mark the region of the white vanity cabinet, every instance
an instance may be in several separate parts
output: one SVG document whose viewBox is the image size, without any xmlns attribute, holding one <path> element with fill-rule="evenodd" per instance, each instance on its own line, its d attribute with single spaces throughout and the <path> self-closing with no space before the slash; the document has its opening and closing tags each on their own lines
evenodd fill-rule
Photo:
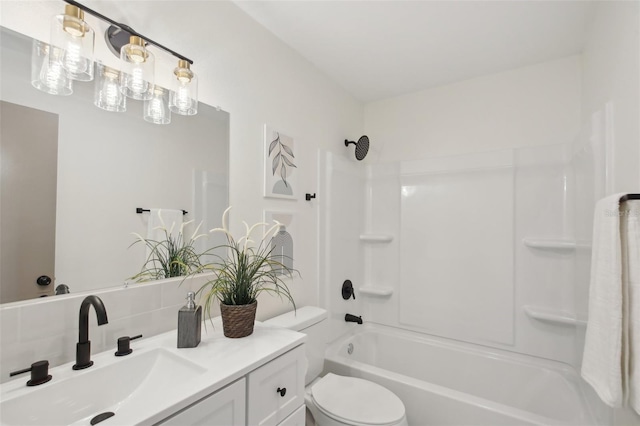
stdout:
<svg viewBox="0 0 640 426">
<path fill-rule="evenodd" d="M 183 409 L 170 417 L 157 424 L 164 426 L 208 425 L 217 426 L 305 426 L 304 383 L 306 364 L 304 345 L 300 345 L 255 369 L 242 378 Z"/>
<path fill-rule="evenodd" d="M 246 409 L 245 398 L 246 380 L 243 378 L 235 382 L 197 402 L 158 424 L 164 426 L 183 426 L 188 425 L 197 426 L 202 425 L 219 426 L 242 425 L 246 425 Z"/>
</svg>

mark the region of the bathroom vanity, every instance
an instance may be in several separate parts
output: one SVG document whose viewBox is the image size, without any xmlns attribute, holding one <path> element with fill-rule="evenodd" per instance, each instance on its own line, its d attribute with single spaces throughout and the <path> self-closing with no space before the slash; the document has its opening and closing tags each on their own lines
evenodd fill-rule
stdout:
<svg viewBox="0 0 640 426">
<path fill-rule="evenodd" d="M 131 342 L 133 353 L 123 357 L 114 357 L 115 347 L 111 350 L 92 355 L 93 366 L 85 370 L 75 371 L 71 369 L 73 362 L 53 368 L 49 372 L 53 377 L 50 382 L 34 387 L 27 387 L 28 373 L 0 386 L 0 424 L 5 425 L 51 425 L 58 424 L 87 425 L 100 414 L 107 418 L 96 424 L 105 425 L 243 425 L 305 425 L 304 393 L 305 355 L 303 334 L 284 329 L 274 328 L 257 323 L 253 335 L 240 339 L 228 339 L 223 336 L 221 323 L 216 318 L 213 325 L 209 322 L 203 324 L 202 340 L 198 348 L 176 349 L 176 330 L 152 337 Z"/>
</svg>

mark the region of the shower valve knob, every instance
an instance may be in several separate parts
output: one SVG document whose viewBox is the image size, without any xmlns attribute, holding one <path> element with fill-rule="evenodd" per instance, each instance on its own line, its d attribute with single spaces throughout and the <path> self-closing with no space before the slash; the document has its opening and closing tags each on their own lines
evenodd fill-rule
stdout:
<svg viewBox="0 0 640 426">
<path fill-rule="evenodd" d="M 351 298 L 355 299 L 355 293 L 352 282 L 350 280 L 346 280 L 343 282 L 342 291 L 342 296 L 344 300 L 347 300 Z"/>
<path fill-rule="evenodd" d="M 286 394 L 286 390 L 287 392 L 286 388 L 280 388 L 280 386 L 277 390 L 277 392 L 281 395 L 279 396 L 284 397 Z"/>
</svg>

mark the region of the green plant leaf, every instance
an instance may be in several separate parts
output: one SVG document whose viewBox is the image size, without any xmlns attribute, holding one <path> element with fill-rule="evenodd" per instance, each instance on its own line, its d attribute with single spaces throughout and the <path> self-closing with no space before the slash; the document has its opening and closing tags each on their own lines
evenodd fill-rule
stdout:
<svg viewBox="0 0 640 426">
<path fill-rule="evenodd" d="M 202 265 L 198 272 L 208 271 L 212 273 L 213 277 L 198 289 L 199 298 L 203 301 L 205 315 L 211 316 L 213 302 L 219 302 L 231 305 L 241 305 L 253 303 L 262 292 L 274 295 L 291 302 L 295 310 L 295 303 L 285 280 L 293 277 L 294 273 L 300 274 L 297 270 L 288 267 L 279 261 L 282 257 L 273 253 L 273 249 L 270 245 L 272 233 L 267 233 L 256 245 L 245 247 L 243 240 L 247 237 L 241 238 L 239 243 L 231 234 L 227 234 L 227 244 L 219 248 L 226 249 L 226 255 L 214 255 L 212 261 Z"/>
</svg>

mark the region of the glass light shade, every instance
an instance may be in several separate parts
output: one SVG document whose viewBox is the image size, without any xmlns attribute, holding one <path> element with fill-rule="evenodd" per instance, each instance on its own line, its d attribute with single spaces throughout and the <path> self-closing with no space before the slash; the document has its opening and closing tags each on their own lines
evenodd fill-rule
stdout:
<svg viewBox="0 0 640 426">
<path fill-rule="evenodd" d="M 154 79 L 154 55 L 145 48 L 143 40 L 135 36 L 130 36 L 130 43 L 122 47 L 120 53 L 120 57 L 123 63 L 123 68 L 121 73 L 120 82 L 121 89 L 127 97 L 138 100 L 148 100 L 153 97 Z"/>
<path fill-rule="evenodd" d="M 174 69 L 174 75 L 176 76 L 169 99 L 169 107 L 172 112 L 182 115 L 193 115 L 197 114 L 198 102 L 198 82 L 197 75 L 191 71 L 188 61 L 180 60 L 177 68 Z"/>
<path fill-rule="evenodd" d="M 67 96 L 73 94 L 72 85 L 72 81 L 67 75 L 61 64 L 57 60 L 50 61 L 50 55 L 57 57 L 63 54 L 62 50 L 40 41 L 34 39 L 32 43 L 31 72 L 31 80 L 32 86 L 48 94 Z"/>
<path fill-rule="evenodd" d="M 143 112 L 144 120 L 156 124 L 169 124 L 171 121 L 171 112 L 168 105 L 168 91 L 160 87 L 156 86 L 154 90 L 153 97 L 149 100 L 144 101 Z"/>
<path fill-rule="evenodd" d="M 126 112 L 126 97 L 122 92 L 119 84 L 120 74 L 118 71 L 100 64 L 96 64 L 97 74 L 95 81 L 94 105 L 104 110 L 112 112 Z"/>
<path fill-rule="evenodd" d="M 71 79 L 81 81 L 91 81 L 94 77 L 94 44 L 95 36 L 94 31 L 84 20 L 84 12 L 77 7 L 70 5 L 65 5 L 65 13 L 54 17 L 51 27 L 51 36 L 50 40 L 51 44 L 63 50 L 63 55 L 49 60 L 58 60 Z"/>
</svg>

